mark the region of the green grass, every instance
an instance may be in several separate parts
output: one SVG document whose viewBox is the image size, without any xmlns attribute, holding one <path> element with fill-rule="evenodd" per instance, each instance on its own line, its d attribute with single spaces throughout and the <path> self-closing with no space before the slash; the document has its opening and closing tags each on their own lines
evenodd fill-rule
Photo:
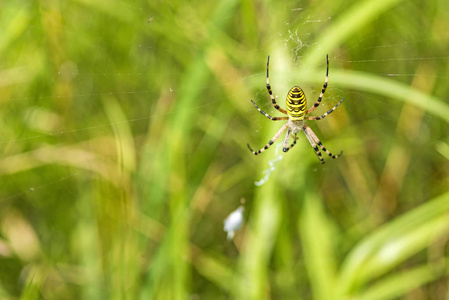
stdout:
<svg viewBox="0 0 449 300">
<path fill-rule="evenodd" d="M 449 297 L 447 237 L 449 233 L 448 152 L 449 91 L 447 87 L 449 4 L 443 1 L 395 1 L 353 1 L 265 2 L 237 1 L 206 2 L 177 0 L 169 2 L 82 1 L 38 3 L 2 3 L 0 50 L 0 296 L 5 299 L 441 299 Z M 329 150 L 344 156 L 321 165 L 303 134 L 290 152 L 283 153 L 268 181 L 260 187 L 255 185 L 277 156 L 275 146 L 257 157 L 246 148 L 248 141 L 255 149 L 266 144 L 282 124 L 269 121 L 253 108 L 250 98 L 271 115 L 280 115 L 272 106 L 265 87 L 265 61 L 270 54 L 270 82 L 281 107 L 290 86 L 301 85 L 312 105 L 324 82 L 326 53 L 330 59 L 329 87 L 316 114 L 322 114 L 344 97 L 344 103 L 328 118 L 309 124 Z M 222 222 L 245 199 L 245 223 L 233 241 L 227 241 Z"/>
</svg>

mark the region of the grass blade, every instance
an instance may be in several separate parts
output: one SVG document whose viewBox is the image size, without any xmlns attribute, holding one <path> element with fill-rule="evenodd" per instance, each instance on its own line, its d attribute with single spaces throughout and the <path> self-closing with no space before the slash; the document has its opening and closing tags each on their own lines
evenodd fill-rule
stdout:
<svg viewBox="0 0 449 300">
<path fill-rule="evenodd" d="M 315 299 L 335 299 L 335 292 L 334 290 L 336 274 L 336 265 L 334 244 L 332 232 L 329 221 L 324 212 L 321 200 L 314 195 L 309 193 L 305 200 L 303 213 L 299 222 L 301 238 L 303 247 L 305 264 L 311 283 Z"/>
<path fill-rule="evenodd" d="M 343 295 L 347 294 L 373 279 L 381 275 L 431 244 L 449 231 L 449 218 L 446 217 L 449 213 L 449 193 L 446 193 L 401 216 L 395 220 L 383 226 L 360 242 L 349 255 L 343 266 L 338 285 Z"/>
</svg>

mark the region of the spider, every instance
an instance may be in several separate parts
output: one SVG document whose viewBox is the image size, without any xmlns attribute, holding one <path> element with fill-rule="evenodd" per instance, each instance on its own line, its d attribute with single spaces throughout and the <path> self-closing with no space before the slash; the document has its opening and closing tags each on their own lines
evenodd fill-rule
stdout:
<svg viewBox="0 0 449 300">
<path fill-rule="evenodd" d="M 334 159 L 339 157 L 342 153 L 335 155 L 328 151 L 305 121 L 306 120 L 320 120 L 324 118 L 334 111 L 341 103 L 345 98 L 341 99 L 334 107 L 324 114 L 320 116 L 305 116 L 313 111 L 319 106 L 328 85 L 329 59 L 327 54 L 327 67 L 325 81 L 320 94 L 316 102 L 306 111 L 307 103 L 304 91 L 296 85 L 289 90 L 286 101 L 286 106 L 287 110 L 285 110 L 277 104 L 272 92 L 269 82 L 269 55 L 267 62 L 267 82 L 266 86 L 274 107 L 275 108 L 282 113 L 288 115 L 285 117 L 273 117 L 261 110 L 253 100 L 251 101 L 258 111 L 269 119 L 274 121 L 281 120 L 288 120 L 269 142 L 266 146 L 259 150 L 255 151 L 247 144 L 248 148 L 254 155 L 258 155 L 268 149 L 280 136 L 287 128 L 287 132 L 283 147 L 283 151 L 286 152 L 296 144 L 297 136 L 298 132 L 303 131 L 322 164 L 325 163 L 318 146 L 331 157 Z M 289 146 L 290 135 L 293 139 L 293 143 Z"/>
</svg>

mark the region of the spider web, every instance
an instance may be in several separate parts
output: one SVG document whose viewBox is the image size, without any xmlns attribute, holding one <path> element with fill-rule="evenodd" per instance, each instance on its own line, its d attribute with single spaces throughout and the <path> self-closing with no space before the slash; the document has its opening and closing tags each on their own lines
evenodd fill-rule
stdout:
<svg viewBox="0 0 449 300">
<path fill-rule="evenodd" d="M 97 108 L 103 105 L 99 99 L 106 97 L 143 99 L 149 102 L 148 111 L 127 111 L 124 119 L 110 120 L 104 117 L 88 121 L 85 125 L 75 124 L 65 124 L 64 117 L 53 112 L 47 103 L 54 103 L 69 98 L 62 88 L 60 94 L 46 93 L 43 88 L 37 96 L 22 98 L 18 92 L 4 93 L 0 98 L 0 102 L 8 104 L 8 114 L 5 123 L 17 118 L 24 122 L 20 129 L 0 136 L 0 145 L 5 149 L 28 147 L 21 144 L 33 141 L 33 151 L 46 147 L 51 143 L 64 145 L 68 136 L 85 138 L 82 134 L 87 133 L 95 136 L 109 133 L 113 126 L 125 126 L 133 129 L 145 127 L 150 119 L 167 120 L 174 114 L 171 110 L 155 110 L 151 101 L 155 93 L 155 86 L 149 86 L 143 89 L 133 85 L 132 81 L 144 81 L 148 73 L 144 71 L 151 67 L 151 50 L 157 47 L 157 43 L 143 43 L 130 36 L 128 41 L 129 55 L 120 57 L 117 62 L 111 61 L 109 65 L 102 64 L 101 55 L 110 47 L 119 44 L 107 41 L 100 36 L 95 36 L 96 45 L 89 45 L 86 51 L 91 51 L 91 59 L 96 67 L 87 71 L 83 70 L 83 61 L 77 64 L 69 62 L 64 64 L 53 74 L 57 77 L 65 77 L 78 83 L 79 88 L 70 95 L 71 102 L 91 108 Z M 427 43 L 429 39 L 444 41 L 448 40 L 447 36 L 435 37 L 420 35 L 403 37 L 398 36 L 395 43 L 382 43 L 378 36 L 397 36 L 397 28 L 356 39 L 330 56 L 331 62 L 329 77 L 329 85 L 322 104 L 317 110 L 326 111 L 344 97 L 348 99 L 342 104 L 349 114 L 365 115 L 367 119 L 379 119 L 384 122 L 395 124 L 402 104 L 389 101 L 383 114 L 374 113 L 378 97 L 364 92 L 345 89 L 332 84 L 332 70 L 336 68 L 343 69 L 348 68 L 407 82 L 411 78 L 430 78 L 437 81 L 446 80 L 449 76 L 435 75 L 424 67 L 416 69 L 407 67 L 420 62 L 428 62 L 432 64 L 446 64 L 449 56 L 433 55 L 431 50 L 426 53 L 411 53 L 407 51 L 414 46 Z M 254 129 L 253 134 L 247 137 L 255 149 L 262 147 L 259 128 L 263 128 L 266 121 L 254 108 L 246 97 L 246 86 L 248 82 L 258 82 L 260 89 L 256 90 L 253 98 L 260 107 L 272 115 L 277 115 L 270 102 L 265 87 L 265 60 L 268 53 L 267 49 L 257 49 L 261 62 L 256 66 L 251 66 L 250 70 L 261 70 L 256 72 L 249 71 L 230 79 L 225 83 L 206 83 L 188 89 L 197 89 L 205 92 L 231 85 L 239 86 L 234 96 L 241 99 L 236 107 L 236 111 L 243 111 Z M 305 7 L 297 7 L 290 10 L 301 19 L 304 30 L 288 23 L 283 28 L 279 28 L 278 44 L 283 45 L 289 55 L 288 59 L 300 75 L 303 54 L 309 47 L 320 49 L 320 43 L 308 28 L 316 26 L 329 26 L 332 21 L 332 10 L 323 11 L 318 15 L 304 15 Z M 70 170 L 67 175 L 54 178 L 29 177 L 27 184 L 14 192 L 9 191 L 0 195 L 0 202 L 13 201 L 29 193 L 34 193 L 44 190 L 49 192 L 57 186 L 65 188 L 64 184 L 68 179 L 81 176 L 82 172 Z M 291 86 L 296 85 L 294 77 L 282 72 L 282 66 L 277 67 L 276 61 L 281 60 L 273 56 L 270 80 L 276 98 L 282 108 L 285 94 Z M 9 68 L 4 66 L 2 86 L 15 86 L 14 90 L 30 90 L 31 69 L 18 65 Z M 135 28 L 139 30 L 147 30 L 146 26 L 151 26 L 160 22 L 156 13 L 149 12 L 142 7 L 126 5 L 127 11 L 137 16 Z M 228 96 L 224 96 L 196 104 L 189 108 L 197 114 L 213 114 L 217 116 L 228 114 L 230 111 L 214 111 L 221 103 L 229 101 Z M 264 184 L 275 170 L 275 166 L 282 158 L 278 144 L 275 151 L 266 152 L 262 155 L 270 155 L 269 164 L 262 172 L 263 177 L 254 184 L 258 186 Z M 121 85 L 119 92 L 113 84 L 99 87 L 94 86 L 96 78 L 119 78 L 129 85 Z M 181 94 L 187 91 L 172 82 L 165 82 L 164 86 L 157 90 L 160 94 Z M 304 87 L 310 104 L 319 93 L 322 85 Z M 113 66 L 121 62 L 133 66 L 128 72 L 117 73 Z M 360 52 L 357 60 L 345 58 L 348 50 Z M 81 121 L 86 110 L 77 107 L 74 112 Z M 436 96 L 448 103 L 445 91 L 436 91 Z M 425 115 L 423 123 L 430 122 L 433 116 Z M 236 69 L 247 68 L 242 64 L 236 64 Z M 325 70 L 325 58 L 319 66 Z M 167 64 L 168 72 L 177 72 L 170 69 L 171 64 Z M 363 98 L 363 105 L 359 105 L 359 98 Z M 144 54 L 136 61 L 134 56 Z M 266 135 L 266 142 L 272 137 Z M 29 108 L 23 109 L 24 102 Z M 20 160 L 19 153 L 14 159 Z M 34 122 L 39 119 L 47 122 Z M 6 179 L 4 184 L 10 181 Z"/>
<path fill-rule="evenodd" d="M 182 85 L 179 73 L 196 67 L 193 61 L 189 64 L 184 61 L 200 54 L 206 34 L 202 24 L 208 4 L 189 4 L 178 10 L 170 5 L 120 2 L 121 8 L 110 12 L 107 6 L 90 7 L 89 1 L 79 0 L 77 4 L 96 11 L 86 19 L 85 10 L 68 3 L 60 7 L 68 34 L 64 40 L 72 45 L 59 65 L 42 66 L 50 62 L 25 46 L 16 46 L 0 37 L 0 50 L 11 57 L 12 62 L 2 62 L 0 81 L 0 105 L 3 116 L 0 121 L 0 202 L 8 215 L 8 208 L 21 209 L 27 222 L 45 218 L 48 208 L 60 202 L 80 210 L 71 215 L 92 213 L 80 204 L 81 192 L 106 181 L 101 177 L 118 170 L 95 168 L 109 165 L 136 170 L 127 186 L 141 190 L 154 188 L 146 178 L 168 172 L 160 161 L 170 161 L 165 148 L 158 152 L 147 146 L 178 138 L 167 133 L 178 115 L 187 115 L 193 124 L 190 133 L 182 138 L 190 143 L 183 148 L 186 160 L 178 163 L 190 170 L 207 169 L 193 174 L 186 185 L 197 199 L 192 223 L 203 229 L 213 227 L 224 235 L 221 220 L 238 207 L 240 198 L 251 199 L 251 195 L 271 180 L 292 182 L 307 179 L 298 177 L 297 168 L 305 165 L 317 188 L 331 186 L 332 196 L 346 199 L 344 193 L 333 185 L 336 181 L 349 190 L 362 193 L 383 180 L 389 185 L 388 166 L 405 177 L 418 172 L 447 189 L 447 161 L 449 154 L 447 135 L 441 128 L 441 120 L 411 105 L 373 93 L 336 84 L 338 71 L 349 70 L 404 83 L 433 96 L 445 103 L 449 103 L 447 85 L 449 56 L 444 55 L 449 35 L 437 35 L 438 24 L 418 24 L 419 30 L 409 30 L 409 24 L 391 24 L 366 35 L 356 33 L 330 53 L 329 84 L 322 101 L 312 115 L 321 115 L 345 98 L 337 110 L 324 120 L 307 122 L 330 152 L 336 154 L 343 150 L 343 157 L 333 161 L 323 153 L 326 164 L 322 166 L 304 135 L 298 134 L 297 144 L 287 153 L 282 152 L 283 135 L 266 151 L 255 157 L 247 150 L 247 142 L 256 150 L 262 149 L 284 122 L 272 122 L 257 111 L 251 103 L 251 99 L 263 110 L 273 116 L 282 116 L 272 105 L 266 86 L 266 59 L 270 54 L 270 84 L 278 104 L 284 109 L 287 91 L 296 84 L 304 90 L 310 107 L 317 99 L 325 79 L 326 61 L 319 33 L 332 25 L 340 8 L 328 1 L 312 14 L 304 2 L 281 2 L 291 8 L 288 13 L 291 18 L 277 28 L 269 47 L 262 47 L 265 32 L 260 24 L 243 33 L 235 28 L 236 36 L 219 36 L 220 43 L 203 56 L 211 75 L 194 85 Z M 54 47 L 52 54 L 60 54 L 58 46 L 45 39 L 61 34 L 56 29 L 46 36 L 40 33 L 41 27 L 33 23 L 22 35 L 43 48 Z M 305 76 L 305 52 L 320 51 L 324 54 L 315 67 L 323 72 L 319 83 L 310 83 Z M 0 23 L 4 29 L 18 21 L 33 18 L 18 8 L 1 11 Z M 412 152 L 407 167 L 395 168 L 403 153 L 395 146 L 404 140 L 410 148 L 425 149 L 422 153 Z M 357 161 L 362 161 L 361 174 L 375 180 L 351 185 L 345 181 Z M 253 212 L 249 201 L 232 232 L 241 225 L 233 241 L 238 248 L 247 223 L 243 218 Z M 425 151 L 442 153 L 440 167 L 419 165 Z M 405 2 L 384 17 L 394 23 L 396 15 L 408 11 L 404 8 L 422 3 Z M 200 96 L 179 112 L 179 98 L 192 92 Z M 150 207 L 145 213 L 155 211 L 153 200 L 136 195 L 138 205 Z M 48 240 L 60 232 L 41 228 L 32 228 Z M 109 188 L 104 194 L 91 196 L 102 203 L 114 198 Z M 415 200 L 414 191 L 427 189 L 425 182 L 416 182 L 415 190 L 403 193 Z M 251 54 L 255 59 L 247 60 L 241 44 L 254 44 Z M 70 212 L 55 209 L 63 220 L 60 224 L 70 224 Z M 328 202 L 329 211 L 338 210 L 345 205 Z M 186 52 L 168 60 L 163 52 Z M 98 21 L 115 29 L 95 30 Z M 0 238 L 0 254 L 7 256 L 5 242 Z M 143 157 L 152 159 L 151 170 L 144 166 Z M 178 173 L 169 173 L 171 182 L 177 183 Z M 92 26 L 84 26 L 72 20 L 86 20 Z M 110 205 L 126 210 L 120 200 Z M 163 223 L 167 219 L 150 217 L 151 221 Z M 133 158 L 119 157 L 120 150 Z M 164 198 L 164 206 L 176 206 Z M 115 145 L 104 142 L 104 137 L 114 141 Z M 81 18 L 68 15 L 74 10 Z M 235 14 L 223 17 L 234 21 Z M 205 218 L 212 226 L 202 226 Z M 104 204 L 106 213 L 113 209 Z M 170 166 L 178 167 L 176 159 Z M 182 24 L 183 16 L 190 21 Z M 190 42 L 197 36 L 199 43 Z M 88 34 L 79 28 L 89 28 Z M 194 159 L 195 154 L 205 160 Z M 131 26 L 133 30 L 121 29 Z M 338 179 L 334 175 L 340 171 Z"/>
</svg>

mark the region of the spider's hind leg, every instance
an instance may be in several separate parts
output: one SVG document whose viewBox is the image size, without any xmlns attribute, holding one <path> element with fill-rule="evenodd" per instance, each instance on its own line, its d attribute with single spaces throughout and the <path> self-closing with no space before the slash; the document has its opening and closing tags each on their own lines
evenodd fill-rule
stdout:
<svg viewBox="0 0 449 300">
<path fill-rule="evenodd" d="M 267 113 L 265 112 L 261 109 L 259 107 L 252 99 L 251 102 L 259 112 L 265 116 L 269 119 L 274 121 L 279 120 L 288 120 L 288 117 L 273 117 Z"/>
<path fill-rule="evenodd" d="M 287 114 L 287 111 L 279 106 L 277 103 L 273 94 L 272 91 L 269 81 L 269 61 L 270 57 L 268 56 L 267 62 L 266 83 L 266 87 L 270 97 L 272 101 L 273 106 L 279 111 L 284 114 Z"/>
<path fill-rule="evenodd" d="M 329 59 L 328 55 L 326 55 L 327 65 L 325 81 L 322 88 L 321 92 L 317 100 L 309 110 L 307 110 L 306 114 L 308 114 L 314 111 L 319 105 L 323 97 L 328 85 L 329 64 Z"/>
</svg>

